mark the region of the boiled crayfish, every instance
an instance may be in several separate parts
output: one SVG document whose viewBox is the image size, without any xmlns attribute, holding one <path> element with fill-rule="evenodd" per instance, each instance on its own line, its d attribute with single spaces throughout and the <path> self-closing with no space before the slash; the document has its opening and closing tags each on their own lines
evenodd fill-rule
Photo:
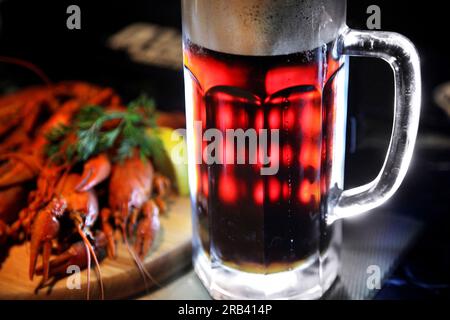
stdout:
<svg viewBox="0 0 450 320">
<path fill-rule="evenodd" d="M 139 120 L 140 115 L 145 119 L 146 114 L 137 103 L 130 107 L 132 115 L 127 114 L 127 107 L 122 106 L 120 97 L 111 89 L 80 82 L 69 82 L 27 89 L 0 98 L 0 245 L 30 240 L 30 253 L 29 276 L 42 275 L 41 285 L 46 285 L 49 281 L 64 276 L 67 266 L 74 265 L 88 269 L 88 284 L 90 276 L 91 260 L 95 263 L 103 297 L 103 288 L 99 262 L 106 254 L 113 259 L 116 255 L 116 230 L 120 232 L 121 236 L 140 271 L 148 276 L 142 261 L 151 248 L 156 232 L 159 228 L 159 213 L 166 210 L 165 199 L 171 190 L 169 179 L 155 172 L 151 159 L 146 152 L 149 146 L 136 144 L 126 136 L 129 132 L 140 133 L 147 122 Z M 86 134 L 86 124 L 80 121 L 82 111 L 90 117 L 91 125 L 98 130 L 98 134 L 110 139 L 106 145 L 99 144 L 91 148 Z M 92 118 L 92 111 L 97 111 L 99 118 Z M 50 155 L 48 146 L 53 147 L 54 154 Z M 50 138 L 55 132 L 59 132 L 57 138 Z M 42 263 L 38 267 L 38 259 L 42 255 Z M 134 240 L 134 247 L 130 246 L 129 239 Z M 90 105 L 96 108 L 85 111 Z M 105 120 L 99 123 L 102 116 Z"/>
</svg>

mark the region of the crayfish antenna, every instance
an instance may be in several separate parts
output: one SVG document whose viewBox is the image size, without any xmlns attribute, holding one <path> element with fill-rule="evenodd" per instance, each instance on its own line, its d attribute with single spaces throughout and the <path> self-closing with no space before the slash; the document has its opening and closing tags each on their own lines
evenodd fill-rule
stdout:
<svg viewBox="0 0 450 320">
<path fill-rule="evenodd" d="M 148 285 L 144 268 L 137 258 L 129 243 L 128 238 L 126 233 L 126 229 L 125 225 L 127 225 L 125 223 L 124 226 L 121 227 L 123 239 L 126 245 L 127 250 L 137 266 L 142 278 L 143 278 L 146 291 L 150 290 L 149 289 Z M 151 278 L 150 279 L 153 281 Z"/>
<path fill-rule="evenodd" d="M 0 56 L 0 62 L 17 65 L 25 68 L 31 71 L 37 75 L 46 85 L 51 86 L 52 82 L 44 72 L 38 67 L 32 63 L 28 61 L 13 57 L 4 56 Z"/>
<path fill-rule="evenodd" d="M 91 255 L 90 253 L 89 246 L 83 241 L 85 245 L 87 261 L 87 294 L 86 299 L 89 300 L 90 300 L 90 289 L 91 271 Z"/>
<path fill-rule="evenodd" d="M 128 238 L 126 232 L 126 227 L 124 226 L 120 229 L 122 229 L 122 233 L 127 249 L 134 261 L 140 272 L 145 284 L 146 290 L 148 290 L 148 285 L 146 279 L 146 277 L 152 281 L 156 286 L 161 287 L 161 285 L 146 269 L 142 261 L 136 254 L 129 244 Z"/>
<path fill-rule="evenodd" d="M 88 298 L 89 300 L 90 280 L 90 257 L 91 255 L 93 259 L 95 264 L 99 282 L 100 286 L 101 295 L 101 299 L 104 300 L 104 287 L 100 265 L 94 250 L 88 239 L 83 231 L 79 225 L 77 228 L 78 232 L 80 235 L 87 248 L 90 253 L 87 257 L 88 257 Z"/>
</svg>

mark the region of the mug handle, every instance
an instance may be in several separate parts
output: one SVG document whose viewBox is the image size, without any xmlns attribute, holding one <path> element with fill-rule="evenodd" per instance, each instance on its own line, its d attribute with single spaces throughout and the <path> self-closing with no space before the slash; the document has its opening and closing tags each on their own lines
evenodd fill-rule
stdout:
<svg viewBox="0 0 450 320">
<path fill-rule="evenodd" d="M 349 190 L 337 190 L 330 192 L 329 213 L 327 221 L 330 224 L 339 219 L 356 216 L 379 206 L 389 199 L 398 189 L 405 176 L 411 160 L 418 130 L 421 104 L 421 81 L 420 62 L 418 53 L 411 41 L 399 34 L 390 32 L 368 31 L 362 31 L 346 28 L 337 40 L 336 50 L 338 55 L 373 57 L 383 59 L 392 67 L 395 80 L 395 97 L 394 118 L 391 139 L 383 167 L 377 177 L 369 183 Z"/>
</svg>

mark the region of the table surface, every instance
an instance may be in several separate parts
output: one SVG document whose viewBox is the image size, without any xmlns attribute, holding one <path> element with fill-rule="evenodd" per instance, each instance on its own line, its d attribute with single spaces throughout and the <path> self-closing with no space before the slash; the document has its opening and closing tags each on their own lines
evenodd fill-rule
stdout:
<svg viewBox="0 0 450 320">
<path fill-rule="evenodd" d="M 342 262 L 340 274 L 333 286 L 323 299 L 344 300 L 363 300 L 373 298 L 379 292 L 378 288 L 372 290 L 367 287 L 368 267 L 374 265 L 379 267 L 382 284 L 393 271 L 419 234 L 422 228 L 422 224 L 410 218 L 389 212 L 376 211 L 367 216 L 347 221 L 345 221 L 343 231 L 343 243 L 341 256 Z M 191 268 L 170 281 L 157 290 L 141 295 L 139 299 L 150 299 L 163 300 L 167 299 L 180 300 L 206 300 L 211 299 L 207 291 L 203 286 Z"/>
</svg>

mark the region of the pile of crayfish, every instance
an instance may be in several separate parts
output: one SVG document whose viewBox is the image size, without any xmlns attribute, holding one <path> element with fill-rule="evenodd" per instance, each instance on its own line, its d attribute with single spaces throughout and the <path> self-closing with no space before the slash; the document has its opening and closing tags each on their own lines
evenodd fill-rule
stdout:
<svg viewBox="0 0 450 320">
<path fill-rule="evenodd" d="M 158 145 L 155 139 L 146 140 L 152 115 L 139 100 L 126 107 L 114 90 L 82 82 L 64 82 L 33 87 L 0 97 L 0 248 L 29 241 L 29 277 L 41 276 L 41 286 L 65 276 L 68 265 L 76 265 L 87 270 L 89 284 L 92 259 L 99 279 L 103 296 L 103 290 L 99 262 L 107 256 L 115 258 L 117 241 L 123 241 L 140 271 L 145 275 L 143 260 L 150 250 L 159 226 L 159 214 L 166 210 L 166 201 L 172 189 L 170 180 L 158 172 L 153 163 Z"/>
</svg>

